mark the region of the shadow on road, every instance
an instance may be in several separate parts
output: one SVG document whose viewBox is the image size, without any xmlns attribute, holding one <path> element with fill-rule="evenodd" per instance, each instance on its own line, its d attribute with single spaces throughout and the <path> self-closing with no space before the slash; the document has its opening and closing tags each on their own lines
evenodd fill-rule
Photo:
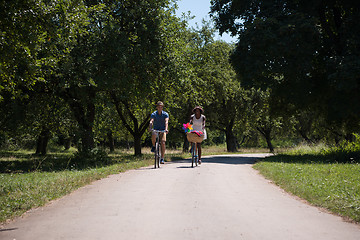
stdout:
<svg viewBox="0 0 360 240">
<path fill-rule="evenodd" d="M 190 165 L 188 166 L 182 166 L 176 167 L 182 169 L 194 168 L 190 166 Z M 191 164 L 190 161 L 189 164 Z"/>
<path fill-rule="evenodd" d="M 212 156 L 206 156 L 202 158 L 203 165 L 204 164 L 212 163 L 227 164 L 231 164 L 235 165 L 244 164 L 255 164 L 256 160 L 262 159 L 267 155 L 250 155 L 250 154 L 246 156 L 227 155 L 219 156 L 220 155 Z M 185 159 L 187 160 L 175 161 L 173 162 L 175 163 L 187 163 L 191 164 L 191 159 Z M 177 168 L 191 168 L 191 166 L 187 167 L 188 166 L 181 166 Z"/>
<path fill-rule="evenodd" d="M 241 164 L 254 164 L 257 159 L 258 161 L 259 157 L 247 156 L 208 156 L 203 158 L 202 157 L 202 162 L 205 163 L 211 163 L 230 164 L 236 165 Z"/>
<path fill-rule="evenodd" d="M 10 228 L 6 229 L 0 229 L 0 232 L 13 231 L 17 230 L 19 228 Z"/>
</svg>

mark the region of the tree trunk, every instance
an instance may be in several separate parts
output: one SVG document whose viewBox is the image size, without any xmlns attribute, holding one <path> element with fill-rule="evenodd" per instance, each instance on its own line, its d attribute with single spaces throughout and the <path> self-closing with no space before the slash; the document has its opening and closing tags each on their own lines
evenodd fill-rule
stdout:
<svg viewBox="0 0 360 240">
<path fill-rule="evenodd" d="M 108 137 L 110 152 L 114 152 L 115 147 L 114 146 L 114 140 L 113 135 L 111 130 L 109 130 L 107 135 Z"/>
<path fill-rule="evenodd" d="M 128 102 L 119 100 L 114 91 L 110 94 L 118 114 L 123 124 L 123 125 L 133 137 L 134 141 L 134 149 L 135 153 L 133 153 L 137 156 L 142 154 L 141 151 L 141 138 L 145 132 L 148 126 L 150 117 L 150 114 L 147 114 L 147 117 L 140 123 Z"/>
<path fill-rule="evenodd" d="M 135 156 L 138 156 L 142 154 L 141 151 L 142 147 L 141 149 L 141 135 L 135 134 L 134 137 L 134 144 Z"/>
<path fill-rule="evenodd" d="M 263 128 L 257 127 L 257 129 L 265 138 L 269 149 L 271 153 L 274 153 L 274 148 L 271 142 L 271 128 Z"/>
<path fill-rule="evenodd" d="M 301 136 L 307 143 L 311 145 L 311 144 L 315 143 L 310 139 L 308 138 L 306 133 L 304 132 L 306 131 L 299 130 L 298 131 Z"/>
<path fill-rule="evenodd" d="M 266 141 L 269 149 L 271 153 L 274 153 L 274 148 L 271 142 L 271 138 L 270 134 L 267 134 L 265 138 L 266 138 Z"/>
<path fill-rule="evenodd" d="M 83 152 L 87 152 L 91 151 L 94 147 L 95 146 L 94 139 L 93 135 L 92 126 L 83 126 L 83 128 L 81 134 L 81 151 Z"/>
<path fill-rule="evenodd" d="M 78 92 L 70 92 L 70 90 L 63 95 L 62 97 L 68 102 L 71 109 L 80 127 L 81 131 L 80 135 L 81 137 L 81 151 L 91 151 L 95 146 L 93 135 L 93 125 L 95 118 L 95 107 L 94 100 L 96 96 L 96 92 L 93 88 L 89 87 L 90 88 L 84 88 L 76 89 Z M 78 97 L 79 92 L 80 92 L 86 97 Z"/>
<path fill-rule="evenodd" d="M 236 152 L 237 150 L 236 138 L 235 137 L 233 133 L 232 128 L 230 129 L 226 129 L 226 137 L 227 151 L 230 152 Z"/>
<path fill-rule="evenodd" d="M 69 150 L 71 146 L 71 138 L 70 137 L 66 137 L 65 139 L 64 137 L 64 146 L 65 150 Z"/>
<path fill-rule="evenodd" d="M 44 128 L 43 129 L 38 137 L 37 144 L 36 153 L 34 154 L 42 155 L 46 155 L 47 151 L 47 147 L 50 136 L 50 131 L 48 129 Z"/>
<path fill-rule="evenodd" d="M 189 141 L 187 140 L 186 133 L 185 135 L 183 145 L 183 152 L 187 153 L 189 150 Z"/>
<path fill-rule="evenodd" d="M 36 147 L 36 151 L 35 153 L 36 155 L 40 155 L 41 151 L 41 147 L 43 139 L 41 135 L 42 134 L 40 134 L 37 139 Z"/>
</svg>

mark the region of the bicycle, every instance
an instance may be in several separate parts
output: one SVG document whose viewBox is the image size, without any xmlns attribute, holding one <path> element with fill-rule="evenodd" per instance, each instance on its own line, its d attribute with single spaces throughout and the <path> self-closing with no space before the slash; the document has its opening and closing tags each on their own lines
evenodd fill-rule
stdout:
<svg viewBox="0 0 360 240">
<path fill-rule="evenodd" d="M 191 133 L 187 133 L 187 138 L 190 143 L 191 141 L 192 146 L 191 149 L 192 159 L 192 163 L 191 167 L 198 166 L 199 161 L 198 152 L 197 144 L 195 143 L 201 143 L 204 137 L 205 136 L 198 136 L 197 134 L 193 133 L 189 132 Z"/>
<path fill-rule="evenodd" d="M 198 166 L 198 152 L 197 145 L 196 143 L 192 143 L 192 152 L 191 150 L 192 158 L 192 166 L 191 166 L 193 169 L 195 163 L 195 166 Z"/>
<path fill-rule="evenodd" d="M 165 133 L 167 131 L 163 130 L 156 130 L 152 129 L 152 131 L 156 133 L 156 137 L 155 150 L 154 156 L 155 156 L 154 168 L 160 168 L 161 151 L 161 148 L 160 137 L 159 137 L 161 133 Z"/>
</svg>

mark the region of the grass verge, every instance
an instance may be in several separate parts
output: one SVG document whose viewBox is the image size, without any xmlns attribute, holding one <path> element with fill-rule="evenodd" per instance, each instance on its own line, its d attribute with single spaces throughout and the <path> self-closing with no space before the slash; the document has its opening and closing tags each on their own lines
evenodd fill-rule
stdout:
<svg viewBox="0 0 360 240">
<path fill-rule="evenodd" d="M 346 158 L 347 154 L 329 153 L 314 152 L 306 154 L 298 152 L 295 154 L 285 154 L 269 157 L 262 161 L 254 165 L 255 169 L 259 170 L 262 175 L 271 180 L 285 190 L 306 200 L 313 205 L 327 209 L 334 213 L 356 222 L 360 222 L 360 168 L 359 153 L 351 153 L 351 157 Z M 337 159 L 341 159 L 340 163 Z M 347 159 L 350 161 L 343 161 Z"/>
</svg>

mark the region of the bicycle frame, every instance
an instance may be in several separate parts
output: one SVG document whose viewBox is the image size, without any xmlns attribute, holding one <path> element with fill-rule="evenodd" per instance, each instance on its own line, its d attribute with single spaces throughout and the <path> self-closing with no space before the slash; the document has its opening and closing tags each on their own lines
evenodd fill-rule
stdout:
<svg viewBox="0 0 360 240">
<path fill-rule="evenodd" d="M 195 166 L 198 166 L 198 152 L 197 145 L 196 143 L 192 143 L 192 166 L 191 166 L 193 169 L 195 163 Z"/>
<path fill-rule="evenodd" d="M 161 151 L 161 150 L 160 133 L 164 133 L 167 131 L 161 130 L 153 130 L 155 129 L 151 130 L 156 133 L 156 140 L 155 147 L 155 151 L 154 158 L 155 156 L 154 168 L 157 169 L 155 168 L 160 168 Z"/>
</svg>

